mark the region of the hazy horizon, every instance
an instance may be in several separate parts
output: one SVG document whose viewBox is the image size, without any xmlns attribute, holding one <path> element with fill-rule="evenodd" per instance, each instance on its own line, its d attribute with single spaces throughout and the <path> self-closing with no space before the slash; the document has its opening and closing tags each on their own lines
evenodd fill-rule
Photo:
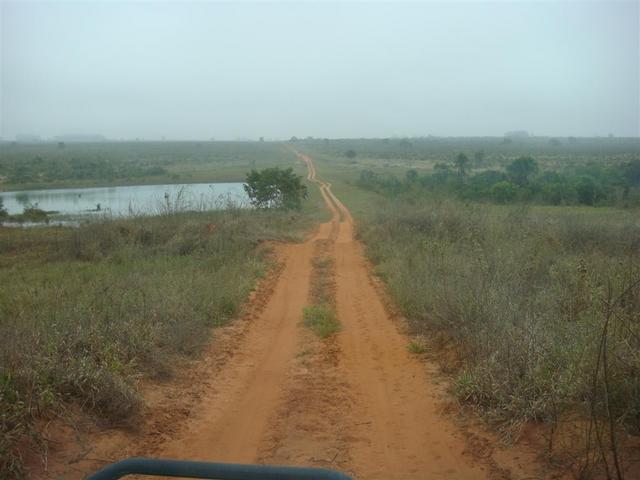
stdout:
<svg viewBox="0 0 640 480">
<path fill-rule="evenodd" d="M 0 74 L 0 136 L 7 141 L 25 133 L 47 137 L 72 134 L 100 134 L 110 139 L 178 140 L 285 139 L 291 137 L 342 138 L 422 136 L 502 136 L 506 131 L 525 130 L 536 136 L 607 136 L 632 137 L 640 135 L 640 14 L 638 2 L 384 3 L 61 3 L 1 2 L 0 7 L 1 51 Z"/>
</svg>

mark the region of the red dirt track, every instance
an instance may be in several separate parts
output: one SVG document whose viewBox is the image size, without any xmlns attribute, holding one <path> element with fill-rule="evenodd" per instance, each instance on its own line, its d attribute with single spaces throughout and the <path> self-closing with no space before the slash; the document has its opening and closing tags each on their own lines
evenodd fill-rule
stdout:
<svg viewBox="0 0 640 480">
<path fill-rule="evenodd" d="M 490 436 L 461 427 L 452 414 L 445 413 L 444 387 L 436 383 L 435 368 L 407 351 L 408 338 L 402 333 L 402 324 L 389 313 L 382 288 L 372 276 L 360 242 L 354 238 L 353 220 L 349 211 L 332 192 L 331 185 L 318 179 L 310 157 L 298 153 L 298 158 L 307 164 L 309 182 L 316 183 L 333 218 L 319 227 L 314 236 L 302 243 L 276 246 L 282 268 L 262 285 L 248 307 L 248 313 L 229 327 L 217 330 L 211 348 L 180 385 L 155 390 L 141 431 L 125 434 L 107 433 L 97 436 L 93 449 L 80 460 L 53 460 L 57 453 L 52 448 L 50 472 L 36 475 L 45 478 L 79 478 L 106 461 L 133 455 L 243 463 L 285 464 L 334 468 L 363 480 L 541 478 L 534 455 L 521 450 L 517 453 L 499 449 Z M 335 303 L 341 331 L 321 342 L 302 325 L 302 310 L 309 302 L 313 260 L 322 248 L 322 254 L 333 258 Z"/>
</svg>

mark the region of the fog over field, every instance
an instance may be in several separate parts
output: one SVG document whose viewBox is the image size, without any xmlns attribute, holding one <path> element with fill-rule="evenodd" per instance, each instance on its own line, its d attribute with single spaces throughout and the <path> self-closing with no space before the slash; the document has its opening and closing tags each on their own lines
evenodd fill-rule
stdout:
<svg viewBox="0 0 640 480">
<path fill-rule="evenodd" d="M 67 134 L 100 134 L 112 139 L 190 139 L 287 138 L 291 136 L 352 137 L 443 135 L 501 135 L 506 131 L 524 129 L 536 135 L 597 135 L 636 136 L 640 134 L 639 11 L 638 2 L 516 2 L 340 4 L 244 3 L 52 3 L 1 2 L 1 76 L 0 135 L 6 140 L 25 133 L 48 137 Z"/>
</svg>

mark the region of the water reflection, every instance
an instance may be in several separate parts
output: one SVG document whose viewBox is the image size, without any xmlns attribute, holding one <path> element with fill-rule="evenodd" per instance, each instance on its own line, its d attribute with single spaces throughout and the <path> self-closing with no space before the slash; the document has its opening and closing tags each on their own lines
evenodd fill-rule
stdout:
<svg viewBox="0 0 640 480">
<path fill-rule="evenodd" d="M 18 203 L 24 206 L 26 206 L 30 203 L 28 194 L 25 192 L 16 192 L 16 194 L 15 198 Z M 3 198 L 5 201 L 5 207 L 7 202 L 7 200 Z"/>
<path fill-rule="evenodd" d="M 135 214 L 145 214 L 158 213 L 168 210 L 192 208 L 203 209 L 215 209 L 224 208 L 225 202 L 229 201 L 245 206 L 248 200 L 241 183 L 216 183 L 206 184 L 154 185 L 67 189 L 54 189 L 0 193 L 5 207 L 10 214 L 21 214 L 25 207 L 33 206 L 46 211 L 54 211 L 60 214 L 69 215 L 98 213 L 119 216 L 129 216 Z"/>
</svg>

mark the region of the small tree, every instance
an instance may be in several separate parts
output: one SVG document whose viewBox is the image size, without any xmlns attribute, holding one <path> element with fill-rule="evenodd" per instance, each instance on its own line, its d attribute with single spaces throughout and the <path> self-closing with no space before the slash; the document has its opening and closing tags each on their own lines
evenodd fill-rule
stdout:
<svg viewBox="0 0 640 480">
<path fill-rule="evenodd" d="M 538 169 L 537 161 L 530 157 L 520 157 L 512 162 L 511 164 L 506 167 L 506 171 L 513 182 L 521 186 L 528 184 L 531 177 L 537 173 Z"/>
<path fill-rule="evenodd" d="M 629 186 L 633 186 L 640 185 L 640 159 L 635 159 L 627 163 L 623 168 L 625 181 Z"/>
<path fill-rule="evenodd" d="M 468 173 L 469 165 L 469 158 L 463 153 L 459 153 L 454 162 L 455 167 L 459 176 L 464 176 Z"/>
<path fill-rule="evenodd" d="M 276 167 L 274 168 L 268 168 L 261 171 L 253 170 L 247 174 L 244 188 L 253 206 L 260 209 L 271 208 L 296 209 L 301 208 L 302 202 L 307 196 L 307 187 L 302 182 L 302 177 L 293 173 L 293 168 L 283 169 Z"/>
<path fill-rule="evenodd" d="M 0 197 L 0 225 L 8 216 L 8 212 L 6 208 L 5 209 L 3 199 L 4 198 Z"/>
<path fill-rule="evenodd" d="M 599 194 L 598 189 L 596 184 L 592 178 L 587 176 L 583 176 L 578 178 L 574 185 L 577 195 L 578 202 L 582 204 L 591 206 L 595 204 L 598 199 Z"/>
<path fill-rule="evenodd" d="M 407 183 L 409 184 L 413 184 L 417 182 L 419 177 L 418 172 L 414 169 L 409 169 L 405 174 L 405 178 Z"/>
<path fill-rule="evenodd" d="M 356 158 L 357 154 L 354 150 L 350 149 L 345 152 L 345 156 L 350 159 Z"/>
<path fill-rule="evenodd" d="M 481 166 L 484 164 L 485 154 L 484 150 L 479 150 L 474 152 L 474 161 L 476 166 Z"/>
<path fill-rule="evenodd" d="M 497 202 L 502 204 L 507 203 L 511 201 L 516 197 L 517 193 L 516 187 L 512 183 L 505 181 L 500 181 L 492 186 L 490 190 L 490 194 L 493 200 Z"/>
</svg>

